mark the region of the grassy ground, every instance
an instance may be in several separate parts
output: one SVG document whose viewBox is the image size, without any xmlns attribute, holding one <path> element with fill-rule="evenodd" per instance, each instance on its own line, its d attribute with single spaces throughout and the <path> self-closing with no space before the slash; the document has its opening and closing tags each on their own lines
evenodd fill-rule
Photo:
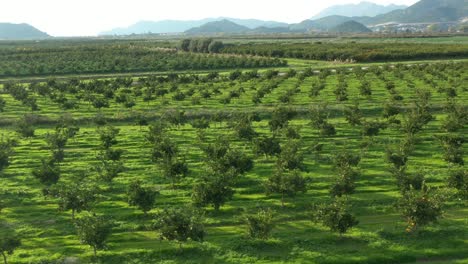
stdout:
<svg viewBox="0 0 468 264">
<path fill-rule="evenodd" d="M 246 82 L 219 81 L 213 85 L 223 92 L 207 100 L 201 100 L 201 105 L 192 105 L 190 98 L 180 101 L 171 100 L 172 94 L 147 103 L 137 98 L 135 107 L 129 110 L 113 102 L 110 108 L 101 110 L 103 114 L 117 121 L 112 124 L 120 129 L 117 147 L 125 150 L 123 158 L 127 170 L 115 180 L 111 187 L 100 183 L 104 191 L 94 211 L 113 217 L 116 223 L 106 251 L 99 252 L 99 262 L 106 263 L 468 263 L 468 203 L 462 200 L 453 200 L 447 204 L 445 216 L 438 224 L 431 225 L 418 234 L 405 234 L 405 223 L 393 206 L 399 196 L 395 181 L 391 176 L 384 161 L 385 146 L 401 138 L 401 133 L 396 127 L 391 127 L 372 139 L 362 138 L 359 129 L 348 125 L 342 115 L 342 107 L 358 100 L 367 120 L 381 119 L 382 104 L 390 97 L 384 82 L 371 73 L 367 73 L 365 78 L 372 82 L 372 98 L 360 97 L 358 90 L 359 81 L 354 74 L 347 75 L 349 102 L 337 104 L 333 91 L 338 81 L 336 75 L 327 76 L 325 89 L 316 97 L 308 97 L 311 86 L 318 76 L 308 77 L 302 82 L 296 77 L 282 80 L 279 87 L 265 97 L 260 105 L 253 104 L 251 99 L 256 90 L 266 84 L 266 80 L 253 80 Z M 320 102 L 328 102 L 333 110 L 330 122 L 337 126 L 337 136 L 322 139 L 310 126 L 307 117 L 300 116 L 292 121 L 291 125 L 299 127 L 307 169 L 304 175 L 311 179 L 307 192 L 287 201 L 283 209 L 278 196 L 266 196 L 262 184 L 274 170 L 274 158 L 255 157 L 255 168 L 238 182 L 233 200 L 229 202 L 217 213 L 210 208 L 206 209 L 207 237 L 204 243 L 187 243 L 180 249 L 177 243 L 159 241 L 157 232 L 148 230 L 152 218 L 127 205 L 125 193 L 128 184 L 132 179 L 139 178 L 162 190 L 153 213 L 164 207 L 189 203 L 192 185 L 203 172 L 202 161 L 204 157 L 197 140 L 197 131 L 188 124 L 171 129 L 170 133 L 188 162 L 191 173 L 172 190 L 167 180 L 162 177 L 160 168 L 150 161 L 150 147 L 144 140 L 146 130 L 127 120 L 137 112 L 159 115 L 170 109 L 182 109 L 189 113 L 225 111 L 254 111 L 271 110 L 279 103 L 278 97 L 298 84 L 301 91 L 294 95 L 291 105 L 301 110 Z M 66 259 L 70 261 L 77 256 L 84 264 L 92 261 L 92 249 L 80 244 L 74 230 L 69 212 L 58 212 L 56 200 L 42 197 L 40 184 L 30 173 L 48 153 L 44 139 L 46 134 L 54 129 L 52 125 L 39 125 L 34 138 L 20 140 L 10 166 L 1 174 L 0 198 L 6 206 L 0 213 L 0 221 L 7 221 L 21 233 L 23 244 L 10 259 L 12 263 L 48 263 Z M 361 223 L 343 238 L 312 221 L 311 203 L 329 199 L 328 190 L 334 174 L 329 159 L 330 155 L 343 149 L 361 152 L 362 159 L 356 193 L 351 196 L 352 207 Z M 415 152 L 410 156 L 409 167 L 410 172 L 423 171 L 430 186 L 446 186 L 447 164 L 442 157 L 442 148 L 433 136 L 440 133 L 441 120 L 446 116 L 440 109 L 447 97 L 406 70 L 402 80 L 389 71 L 384 73 L 386 79 L 394 81 L 398 92 L 404 97 L 404 104 L 416 99 L 415 91 L 407 88 L 406 80 L 413 80 L 416 86 L 430 89 L 433 95 L 431 102 L 436 118 L 418 136 Z M 65 161 L 62 166 L 62 181 L 95 164 L 99 142 L 95 124 L 85 121 L 95 116 L 98 111 L 85 103 L 80 103 L 79 109 L 64 111 L 49 99 L 37 97 L 41 115 L 55 121 L 65 112 L 82 121 L 80 133 L 67 144 Z M 270 240 L 254 241 L 246 239 L 246 227 L 241 215 L 261 205 L 274 208 L 276 227 Z M 209 143 L 221 135 L 229 139 L 233 145 L 254 157 L 250 142 L 239 140 L 224 121 L 206 130 Z M 1 115 L 2 121 L 12 121 L 31 111 L 8 95 L 0 94 L 8 104 Z M 241 87 L 247 91 L 227 105 L 218 102 L 230 91 Z M 466 67 L 460 70 L 442 72 L 449 79 L 460 78 L 466 82 L 468 75 Z M 267 119 L 254 123 L 254 129 L 262 135 L 271 135 Z M 317 139 L 326 145 L 319 159 L 308 150 Z M 457 102 L 466 106 L 468 99 L 467 87 L 458 88 Z M 0 134 L 15 137 L 14 126 L 2 126 Z M 437 82 L 437 87 L 449 85 L 447 81 L 436 76 L 426 75 Z M 207 85 L 190 83 L 179 86 L 182 91 Z M 461 134 L 468 133 L 466 126 Z"/>
</svg>

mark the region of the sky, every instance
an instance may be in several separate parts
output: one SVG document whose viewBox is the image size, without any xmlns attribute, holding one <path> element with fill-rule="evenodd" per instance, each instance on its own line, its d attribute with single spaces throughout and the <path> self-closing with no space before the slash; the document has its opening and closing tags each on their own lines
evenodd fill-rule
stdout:
<svg viewBox="0 0 468 264">
<path fill-rule="evenodd" d="M 154 21 L 169 19 L 178 20 L 191 20 L 214 17 L 252 18 L 266 20 L 273 20 L 282 22 L 295 23 L 308 19 L 327 7 L 338 4 L 359 3 L 361 0 L 271 0 L 140 0 L 0 0 L 0 22 L 21 23 L 28 23 L 53 36 L 93 36 L 103 31 L 118 27 L 126 27 L 141 20 Z M 409 5 L 414 4 L 418 0 L 370 0 L 379 4 L 402 4 Z"/>
</svg>

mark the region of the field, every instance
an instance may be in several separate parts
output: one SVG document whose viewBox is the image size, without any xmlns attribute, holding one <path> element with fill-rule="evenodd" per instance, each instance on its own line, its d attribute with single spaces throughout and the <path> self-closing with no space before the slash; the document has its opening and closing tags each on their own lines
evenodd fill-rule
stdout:
<svg viewBox="0 0 468 264">
<path fill-rule="evenodd" d="M 305 68 L 307 61 L 289 60 L 289 65 L 302 65 L 297 71 L 264 67 L 258 72 L 243 66 L 219 67 L 220 73 L 155 75 L 144 77 L 128 74 L 124 77 L 44 79 L 35 83 L 27 80 L 37 72 L 24 73 L 24 82 L 4 82 L 0 87 L 0 106 L 4 103 L 0 116 L 0 142 L 15 139 L 9 165 L 0 171 L 0 220 L 20 234 L 22 243 L 8 259 L 14 263 L 468 263 L 468 209 L 466 197 L 447 184 L 456 162 L 447 161 L 445 148 L 440 139 L 447 135 L 463 137 L 468 133 L 466 120 L 468 69 L 467 60 L 370 65 L 334 65 L 319 61 L 320 68 Z M 229 145 L 233 154 L 240 153 L 253 161 L 253 166 L 238 174 L 231 186 L 235 193 L 216 211 L 211 204 L 201 206 L 206 232 L 203 242 L 190 241 L 180 244 L 174 241 L 160 240 L 160 233 L 151 225 L 164 208 L 192 206 L 194 189 L 206 180 L 212 160 L 205 149 L 216 146 L 217 141 L 223 146 Z M 33 176 L 33 170 L 41 167 L 41 160 L 51 157 L 50 137 L 65 123 L 80 129 L 64 146 L 64 159 L 55 165 L 60 169 L 59 185 L 86 182 L 99 188 L 98 198 L 88 210 L 112 219 L 113 226 L 105 250 L 98 250 L 96 258 L 88 245 L 80 244 L 70 210 L 59 210 L 59 198 L 43 194 L 48 185 Z M 412 134 L 412 148 L 408 156 L 406 176 L 412 179 L 422 176 L 429 187 L 443 189 L 449 193 L 443 207 L 443 216 L 437 221 L 412 232 L 397 205 L 403 191 L 387 160 L 387 150 L 398 146 L 406 140 L 412 114 L 420 110 L 432 116 Z M 341 153 L 359 154 L 360 164 L 352 169 L 356 172 L 355 190 L 343 195 L 359 223 L 342 236 L 312 219 L 318 213 L 315 205 L 331 201 L 330 189 L 336 182 L 337 170 L 333 160 Z M 266 193 L 265 184 L 276 171 L 277 164 L 288 151 L 301 162 L 289 168 L 305 179 L 307 191 L 284 197 L 284 206 L 280 193 Z M 164 137 L 177 147 L 175 160 L 186 164 L 189 172 L 183 177 L 168 178 L 164 162 L 152 156 L 156 143 L 148 140 L 149 131 L 159 125 L 165 128 Z M 103 143 L 99 133 L 111 127 L 120 130 L 110 148 L 124 151 L 119 159 L 124 168 L 110 181 L 102 177 Z M 275 225 L 268 239 L 249 239 L 245 215 L 257 212 L 259 208 L 270 208 Z M 147 214 L 128 203 L 127 190 L 135 179 L 158 191 L 155 205 Z M 265 155 L 258 150 L 258 142 L 269 137 L 279 141 L 282 153 Z M 325 113 L 325 123 L 334 127 L 336 133 L 329 133 L 313 124 L 318 110 Z M 461 109 L 461 126 L 447 129 L 447 121 L 455 109 Z M 250 57 L 238 60 L 264 60 L 266 66 L 287 67 L 274 59 Z M 194 56 L 225 56 L 221 55 L 177 54 L 185 61 L 193 60 Z M 20 134 L 21 125 L 34 129 L 34 135 Z M 357 124 L 350 123 L 350 113 L 362 113 Z M 466 145 L 461 144 L 458 155 L 466 161 Z M 106 73 L 107 69 L 98 67 L 88 72 Z M 393 114 L 387 114 L 392 105 L 399 110 Z M 70 73 L 87 73 L 71 67 Z M 466 54 L 465 46 L 461 45 L 460 54 Z M 88 212 L 76 212 L 78 219 Z M 44 71 L 45 76 L 53 75 L 53 71 Z M 272 125 L 275 120 L 281 122 L 279 127 Z M 131 67 L 121 72 L 132 72 Z M 175 69 L 161 68 L 165 72 Z M 422 104 L 427 95 L 427 105 Z M 22 78 L 23 72 L 14 77 Z"/>
</svg>

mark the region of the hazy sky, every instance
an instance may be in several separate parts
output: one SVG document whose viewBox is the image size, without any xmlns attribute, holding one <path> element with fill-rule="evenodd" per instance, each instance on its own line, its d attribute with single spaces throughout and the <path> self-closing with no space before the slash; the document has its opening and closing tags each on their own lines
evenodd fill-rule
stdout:
<svg viewBox="0 0 468 264">
<path fill-rule="evenodd" d="M 154 21 L 168 19 L 187 20 L 221 16 L 241 18 L 254 18 L 268 20 L 273 20 L 292 23 L 301 21 L 311 17 L 327 7 L 335 4 L 358 3 L 362 0 L 245 0 L 116 0 L 0 0 L 0 22 L 28 23 L 54 36 L 88 36 L 95 35 L 99 32 L 117 27 L 125 27 L 141 20 L 149 20 Z M 402 4 L 411 5 L 418 0 L 370 0 L 380 4 Z"/>
</svg>

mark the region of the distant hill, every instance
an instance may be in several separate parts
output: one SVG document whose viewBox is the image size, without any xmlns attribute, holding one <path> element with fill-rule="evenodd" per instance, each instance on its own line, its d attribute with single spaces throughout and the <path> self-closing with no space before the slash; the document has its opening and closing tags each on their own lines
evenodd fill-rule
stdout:
<svg viewBox="0 0 468 264">
<path fill-rule="evenodd" d="M 250 29 L 250 28 L 243 26 L 237 24 L 233 22 L 226 19 L 219 21 L 209 22 L 199 27 L 196 27 L 188 30 L 184 33 L 191 34 L 214 34 L 218 33 L 231 34 L 236 34 L 245 33 L 251 30 Z"/>
<path fill-rule="evenodd" d="M 445 22 L 460 20 L 468 16 L 468 0 L 422 0 L 407 8 L 402 10 L 397 10 L 381 15 L 372 18 L 364 19 L 365 24 L 375 24 L 392 22 L 409 23 Z"/>
<path fill-rule="evenodd" d="M 404 5 L 393 5 L 395 4 L 387 5 L 381 5 L 369 2 L 364 1 L 357 4 L 353 4 L 337 5 L 329 7 L 325 9 L 318 14 L 311 18 L 313 20 L 318 19 L 329 16 L 334 16 L 334 15 L 351 17 L 356 16 L 367 16 L 371 17 L 390 12 L 395 10 L 408 8 Z"/>
<path fill-rule="evenodd" d="M 0 23 L 0 39 L 14 40 L 33 39 L 41 39 L 45 38 L 50 37 L 47 33 L 43 32 L 28 24 L 24 24 Z"/>
<path fill-rule="evenodd" d="M 296 32 L 319 31 L 329 31 L 341 24 L 350 21 L 354 21 L 367 26 L 372 26 L 391 22 L 400 23 L 429 23 L 459 21 L 468 16 L 468 0 L 422 0 L 405 9 L 395 10 L 385 14 L 378 15 L 374 17 L 366 16 L 347 16 L 333 15 L 313 20 L 306 20 L 301 22 L 301 23 L 290 25 L 290 30 Z"/>
<path fill-rule="evenodd" d="M 225 18 L 207 18 L 207 19 L 183 21 L 179 20 L 148 21 L 141 21 L 137 23 L 126 28 L 118 28 L 103 32 L 98 35 L 129 35 L 133 34 L 160 33 L 181 33 L 195 27 L 199 27 L 207 23 L 212 22 L 218 21 L 226 19 L 235 23 L 239 25 L 244 26 L 250 29 L 261 27 L 287 27 L 289 24 L 280 22 L 272 21 L 266 21 L 254 19 L 247 19 Z"/>
<path fill-rule="evenodd" d="M 255 19 L 246 19 L 226 18 L 219 18 L 221 19 L 216 19 L 218 20 L 225 19 L 233 22 L 239 25 L 247 27 L 251 29 L 254 29 L 260 27 L 272 28 L 283 27 L 288 27 L 288 23 L 273 21 L 267 21 Z"/>
<path fill-rule="evenodd" d="M 300 22 L 301 23 L 291 25 L 290 28 L 291 31 L 327 31 L 345 22 L 352 20 L 351 18 L 343 16 L 333 15 L 335 16 L 330 16 L 322 18 L 315 20 L 307 20 Z"/>
<path fill-rule="evenodd" d="M 246 32 L 262 34 L 292 32 L 308 32 L 312 31 L 323 32 L 327 32 L 344 23 L 349 21 L 353 21 L 372 28 L 376 25 L 393 22 L 400 23 L 426 23 L 437 22 L 458 21 L 464 18 L 468 18 L 468 0 L 422 0 L 409 7 L 393 5 L 385 6 L 375 4 L 367 2 L 351 5 L 334 6 L 326 9 L 316 16 L 317 19 L 309 19 L 296 24 L 289 25 L 285 23 L 280 22 L 251 19 L 219 18 L 211 18 L 199 20 L 187 21 L 167 20 L 155 22 L 147 21 L 139 22 L 127 28 L 116 29 L 106 32 L 101 33 L 101 35 L 122 35 L 156 33 L 179 33 L 186 32 L 191 34 L 224 33 L 228 34 L 233 33 L 242 33 Z M 388 10 L 393 10 L 384 14 L 374 15 Z M 356 24 L 351 23 L 347 25 L 358 28 Z"/>
<path fill-rule="evenodd" d="M 329 32 L 342 33 L 368 33 L 373 31 L 371 30 L 362 24 L 352 20 L 343 23 L 330 29 Z"/>
</svg>

